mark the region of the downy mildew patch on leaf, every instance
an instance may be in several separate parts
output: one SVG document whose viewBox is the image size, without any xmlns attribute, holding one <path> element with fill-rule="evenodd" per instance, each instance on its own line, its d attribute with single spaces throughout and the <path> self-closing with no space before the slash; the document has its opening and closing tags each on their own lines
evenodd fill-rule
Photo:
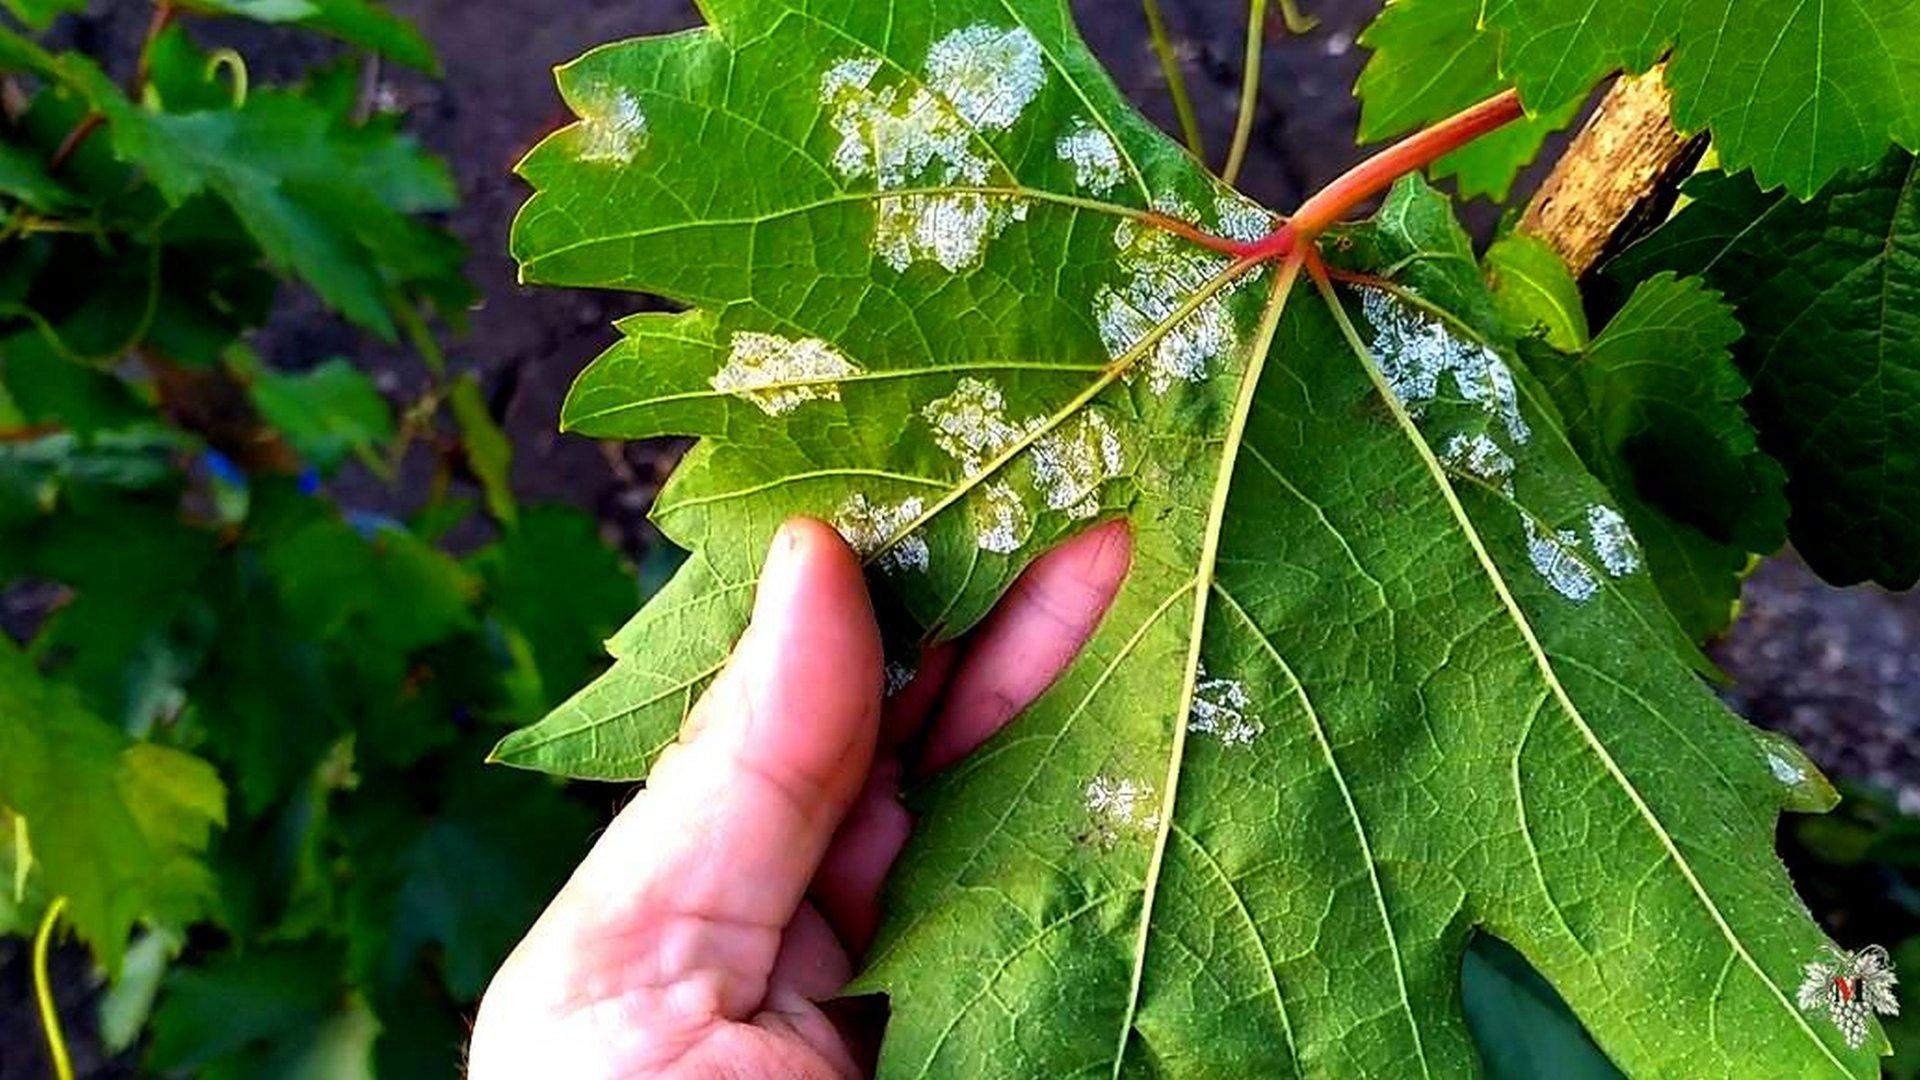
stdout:
<svg viewBox="0 0 1920 1080">
<path fill-rule="evenodd" d="M 1082 655 L 1044 697 L 968 760 L 911 792 L 920 826 L 894 873 L 887 923 L 854 990 L 892 999 L 880 1070 L 886 1076 L 1473 1075 L 1478 1062 L 1457 1004 L 1462 951 L 1476 929 L 1512 943 L 1554 984 L 1617 1063 L 1650 1074 L 1872 1075 L 1873 1057 L 1792 1000 L 1801 967 L 1827 947 L 1770 848 L 1778 812 L 1806 801 L 1768 762 L 1779 747 L 1731 715 L 1699 682 L 1607 490 L 1586 471 L 1547 396 L 1482 313 L 1494 310 L 1470 250 L 1439 196 L 1410 180 L 1352 237 L 1392 279 L 1356 287 L 1322 281 L 1300 254 L 1245 260 L 1182 232 L 1262 239 L 1274 226 L 1129 109 L 1055 3 L 710 0 L 708 29 L 604 47 L 561 71 L 562 86 L 620 85 L 649 117 L 649 144 L 618 170 L 582 161 L 577 128 L 552 136 L 521 167 L 537 192 L 516 223 L 515 248 L 529 279 L 655 292 L 688 310 L 624 319 L 619 342 L 582 374 L 564 410 L 567 427 L 600 438 L 699 437 L 654 509 L 660 528 L 693 557 L 610 644 L 614 668 L 543 721 L 501 742 L 498 760 L 575 776 L 642 778 L 745 625 L 762 551 L 782 520 L 800 512 L 836 522 L 867 558 L 876 589 L 935 640 L 976 625 L 1033 557 L 1095 521 L 1125 517 L 1135 538 L 1131 574 Z M 783 413 L 715 382 L 741 333 L 819 342 L 858 369 L 793 373 L 814 394 Z M 1084 180 L 1104 138 L 1119 169 Z M 963 196 L 1005 213 L 976 230 Z M 1552 538 L 1554 574 L 1535 569 L 1538 539 Z"/>
</svg>

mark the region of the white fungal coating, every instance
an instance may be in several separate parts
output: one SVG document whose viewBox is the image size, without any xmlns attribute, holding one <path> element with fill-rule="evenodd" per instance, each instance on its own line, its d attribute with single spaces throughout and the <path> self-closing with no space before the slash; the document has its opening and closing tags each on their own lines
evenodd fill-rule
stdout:
<svg viewBox="0 0 1920 1080">
<path fill-rule="evenodd" d="M 870 86 L 881 65 L 873 59 L 848 59 L 835 64 L 822 76 L 820 100 L 832 112 L 831 125 L 842 137 L 831 162 L 846 179 L 873 178 L 882 191 L 915 184 L 983 183 L 989 174 L 988 162 L 971 148 L 972 132 L 946 102 L 923 87 L 904 97 L 899 86 L 889 86 L 876 91 Z"/>
<path fill-rule="evenodd" d="M 1116 145 L 1107 132 L 1093 125 L 1083 118 L 1076 118 L 1072 130 L 1058 139 L 1055 144 L 1057 157 L 1073 164 L 1076 184 L 1097 195 L 1104 195 L 1122 183 L 1124 176 L 1121 159 Z"/>
<path fill-rule="evenodd" d="M 1093 819 L 1097 837 L 1104 843 L 1114 843 L 1122 832 L 1152 832 L 1159 827 L 1159 818 L 1153 803 L 1154 789 L 1150 783 L 1126 778 L 1118 778 L 1102 774 L 1093 777 L 1085 787 L 1084 800 L 1087 811 Z"/>
<path fill-rule="evenodd" d="M 1215 204 L 1218 221 L 1217 234 L 1225 238 L 1242 242 L 1252 242 L 1262 239 L 1271 233 L 1276 226 L 1274 219 L 1262 206 L 1234 193 L 1228 192 L 1217 195 Z"/>
<path fill-rule="evenodd" d="M 646 144 L 649 136 L 647 120 L 638 99 L 628 91 L 602 87 L 586 95 L 586 101 L 580 105 L 581 121 L 577 156 L 581 162 L 621 164 L 629 163 Z"/>
<path fill-rule="evenodd" d="M 1602 566 L 1611 577 L 1625 577 L 1640 568 L 1641 558 L 1637 541 L 1623 517 L 1611 507 L 1596 504 L 1589 507 L 1587 518 L 1593 548 Z"/>
<path fill-rule="evenodd" d="M 1514 444 L 1524 445 L 1531 439 L 1531 431 L 1520 411 L 1512 370 L 1491 348 L 1457 338 L 1442 321 L 1378 288 L 1362 290 L 1363 313 L 1375 332 L 1372 351 L 1380 371 L 1394 394 L 1416 416 L 1441 393 L 1441 375 L 1451 374 L 1460 396 L 1501 420 Z"/>
<path fill-rule="evenodd" d="M 1002 483 L 987 484 L 973 503 L 977 543 L 982 550 L 998 554 L 1009 554 L 1018 550 L 1030 534 L 1032 526 L 1031 514 L 1020 494 L 1009 485 Z"/>
<path fill-rule="evenodd" d="M 865 558 L 881 552 L 875 564 L 884 571 L 909 570 L 927 570 L 930 560 L 930 551 L 925 539 L 916 533 L 902 535 L 922 513 L 925 506 L 919 497 L 911 497 L 893 506 L 873 503 L 862 493 L 854 493 L 843 503 L 832 522 L 856 553 Z"/>
<path fill-rule="evenodd" d="M 881 67 L 878 58 L 850 58 L 835 63 L 821 76 L 820 99 L 840 140 L 831 162 L 846 180 L 871 178 L 882 193 L 909 187 L 985 185 L 991 173 L 988 158 L 974 148 L 978 131 L 1010 128 L 1046 81 L 1038 43 L 1024 29 L 1004 30 L 981 24 L 952 33 L 935 45 L 928 56 L 928 84 L 906 92 L 902 86 L 871 87 Z M 987 192 L 917 192 L 877 198 L 874 249 L 889 266 L 900 272 L 925 259 L 955 273 L 980 266 L 987 243 L 1028 214 L 1026 200 Z"/>
<path fill-rule="evenodd" d="M 739 396 L 772 416 L 782 416 L 807 401 L 840 399 L 838 380 L 861 373 L 862 369 L 824 340 L 817 338 L 794 339 L 764 332 L 737 332 L 732 336 L 730 354 L 726 365 L 708 381 L 714 390 Z"/>
<path fill-rule="evenodd" d="M 1134 350 L 1226 268 L 1229 262 L 1169 233 L 1128 220 L 1117 225 L 1114 241 L 1121 251 L 1117 263 L 1123 276 L 1118 285 L 1103 286 L 1095 296 L 1095 319 L 1108 354 L 1116 360 Z M 1216 357 L 1230 353 L 1237 344 L 1236 330 L 1224 289 L 1213 294 L 1163 332 L 1131 366 L 1128 375 L 1144 369 L 1150 390 L 1162 394 L 1178 381 L 1199 382 L 1207 377 Z M 1169 214 L 1191 220 L 1190 208 L 1168 207 Z"/>
<path fill-rule="evenodd" d="M 1039 43 L 1026 28 L 1003 29 L 983 22 L 952 32 L 936 43 L 927 56 L 927 72 L 933 89 L 973 128 L 1004 131 L 1012 126 L 1047 81 L 1044 57 Z"/>
<path fill-rule="evenodd" d="M 1251 713 L 1251 698 L 1242 682 L 1230 678 L 1209 677 L 1203 665 L 1195 686 L 1189 713 L 1189 731 L 1214 736 L 1227 746 L 1242 746 L 1251 744 L 1265 730 L 1263 721 Z"/>
<path fill-rule="evenodd" d="M 1554 591 L 1574 602 L 1585 602 L 1598 592 L 1599 580 L 1577 554 L 1580 539 L 1572 530 L 1561 530 L 1551 533 L 1543 532 L 1530 516 L 1522 515 L 1529 558 L 1534 568 Z"/>
<path fill-rule="evenodd" d="M 1027 202 L 1002 195 L 963 192 L 944 194 L 912 194 L 878 199 L 874 249 L 891 268 L 903 272 L 918 260 L 929 260 L 954 273 L 977 267 L 983 262 L 987 243 L 999 237 L 1009 224 L 1027 219 Z"/>
<path fill-rule="evenodd" d="M 1511 492 L 1515 462 L 1498 443 L 1484 433 L 1470 435 L 1454 434 L 1444 446 L 1440 456 L 1447 466 L 1483 481 Z"/>
<path fill-rule="evenodd" d="M 1036 430 L 1043 422 L 1037 417 L 1018 424 L 1007 419 L 1004 395 L 996 383 L 972 376 L 964 376 L 957 383 L 953 392 L 930 402 L 922 408 L 922 417 L 932 426 L 935 443 L 962 465 L 968 475 L 976 474 L 1018 440 Z"/>
<path fill-rule="evenodd" d="M 1104 483 L 1125 471 L 1125 449 L 1116 430 L 1100 412 L 1083 412 L 1034 444 L 1031 455 L 1036 485 L 1049 508 L 1064 511 L 1070 518 L 1083 519 L 1094 516 L 1100 510 L 1100 489 Z"/>
</svg>

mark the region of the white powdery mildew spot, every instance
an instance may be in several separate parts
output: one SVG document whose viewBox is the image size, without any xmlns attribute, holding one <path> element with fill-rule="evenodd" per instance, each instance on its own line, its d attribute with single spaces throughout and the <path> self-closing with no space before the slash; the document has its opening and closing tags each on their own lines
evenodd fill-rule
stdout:
<svg viewBox="0 0 1920 1080">
<path fill-rule="evenodd" d="M 1584 602 L 1596 594 L 1600 585 L 1597 578 L 1575 553 L 1580 543 L 1577 534 L 1570 530 L 1562 530 L 1552 533 L 1543 533 L 1530 516 L 1523 516 L 1529 558 L 1533 566 L 1552 589 L 1573 602 Z"/>
<path fill-rule="evenodd" d="M 949 105 L 927 89 L 918 89 L 903 99 L 899 87 L 887 87 L 875 92 L 870 85 L 881 64 L 874 58 L 840 60 L 823 74 L 819 100 L 832 111 L 831 124 L 842 137 L 831 162 L 848 179 L 872 177 L 882 191 L 915 183 L 983 183 L 990 172 L 987 161 L 971 149 L 971 131 Z"/>
<path fill-rule="evenodd" d="M 1441 459 L 1446 465 L 1483 481 L 1511 492 L 1515 462 L 1496 441 L 1482 433 L 1470 435 L 1454 434 L 1442 448 Z"/>
<path fill-rule="evenodd" d="M 933 88 L 968 124 L 980 129 L 1005 130 L 1013 126 L 1047 81 L 1044 55 L 1037 40 L 1024 28 L 1003 29 L 983 22 L 950 33 L 935 44 L 927 56 L 927 72 Z"/>
<path fill-rule="evenodd" d="M 578 149 L 578 159 L 584 162 L 623 164 L 630 162 L 647 143 L 649 132 L 646 118 L 638 100 L 629 91 L 601 88 L 588 95 L 588 103 L 581 106 L 581 139 Z"/>
<path fill-rule="evenodd" d="M 763 332 L 737 332 L 732 337 L 728 363 L 708 381 L 714 390 L 735 395 L 752 403 L 771 416 L 783 416 L 806 401 L 840 399 L 838 380 L 862 373 L 862 369 L 821 338 L 794 339 Z"/>
<path fill-rule="evenodd" d="M 1234 193 L 1222 193 L 1216 197 L 1215 207 L 1218 220 L 1217 234 L 1225 238 L 1242 242 L 1252 242 L 1262 239 L 1271 233 L 1276 226 L 1274 219 L 1262 206 Z"/>
<path fill-rule="evenodd" d="M 875 564 L 882 570 L 926 570 L 930 562 L 930 552 L 926 540 L 917 534 L 909 534 L 888 545 L 921 515 L 925 505 L 919 497 L 911 497 L 894 506 L 873 503 L 862 493 L 855 493 L 844 502 L 833 520 L 833 524 L 854 550 L 864 558 L 886 549 Z"/>
<path fill-rule="evenodd" d="M 1121 832 L 1152 832 L 1159 827 L 1159 818 L 1153 804 L 1154 788 L 1148 782 L 1097 774 L 1086 786 L 1084 796 L 1085 805 L 1094 822 L 1097 835 L 1105 844 L 1117 840 Z"/>
<path fill-rule="evenodd" d="M 998 554 L 1009 554 L 1019 549 L 1030 533 L 1032 525 L 1031 515 L 1019 493 L 1005 483 L 993 483 L 986 486 L 974 504 L 977 544 L 983 550 Z"/>
<path fill-rule="evenodd" d="M 1204 666 L 1200 669 L 1190 709 L 1189 731 L 1217 736 L 1226 746 L 1242 746 L 1251 744 L 1265 730 L 1264 724 L 1257 716 L 1251 715 L 1251 700 L 1243 683 L 1237 680 L 1208 676 Z"/>
<path fill-rule="evenodd" d="M 1103 286 L 1095 296 L 1095 319 L 1109 356 L 1118 359 L 1133 350 L 1170 319 L 1229 263 L 1167 232 L 1127 220 L 1116 226 L 1115 241 L 1120 250 L 1118 264 L 1124 277 L 1118 285 Z M 1208 377 L 1214 358 L 1229 353 L 1238 342 L 1233 318 L 1223 289 L 1208 298 L 1164 332 L 1130 368 L 1129 375 L 1144 368 L 1151 391 L 1162 394 L 1177 381 L 1198 382 Z M 1178 217 L 1181 206 L 1162 210 Z M 1182 219 L 1191 220 L 1190 209 Z"/>
<path fill-rule="evenodd" d="M 1777 753 L 1769 752 L 1766 756 L 1766 761 L 1770 771 L 1775 778 L 1782 783 L 1790 786 L 1802 784 L 1807 780 L 1806 774 L 1801 767 Z"/>
<path fill-rule="evenodd" d="M 1101 485 L 1125 471 L 1125 450 L 1118 433 L 1101 413 L 1089 412 L 1080 415 L 1034 444 L 1031 455 L 1036 483 L 1049 508 L 1064 511 L 1070 518 L 1085 519 L 1099 513 Z"/>
<path fill-rule="evenodd" d="M 902 87 L 871 88 L 881 65 L 877 58 L 848 58 L 833 65 L 821 76 L 820 97 L 841 140 L 831 162 L 848 179 L 872 178 L 881 193 L 912 186 L 983 185 L 990 175 L 989 161 L 972 146 L 977 131 L 1009 129 L 1045 83 L 1046 71 L 1038 42 L 1024 29 L 1007 30 L 980 23 L 949 34 L 931 48 L 927 62 L 929 85 L 904 93 Z M 954 273 L 980 266 L 987 243 L 1028 214 L 1026 200 L 983 192 L 907 193 L 878 199 L 874 249 L 889 266 L 901 272 L 925 258 Z"/>
<path fill-rule="evenodd" d="M 1363 312 L 1376 333 L 1372 351 L 1383 377 L 1395 395 L 1416 416 L 1439 394 L 1441 376 L 1450 372 L 1461 396 L 1501 420 L 1515 444 L 1526 445 L 1532 434 L 1519 409 L 1517 391 L 1511 369 L 1491 348 L 1458 339 L 1439 319 L 1397 300 L 1382 290 L 1369 288 L 1362 292 Z"/>
<path fill-rule="evenodd" d="M 958 381 L 953 392 L 930 402 L 922 408 L 922 415 L 932 427 L 935 443 L 962 465 L 968 475 L 973 475 L 1021 438 L 1036 430 L 1044 422 L 1037 417 L 1018 424 L 1007 419 L 1004 395 L 996 383 L 966 375 Z"/>
<path fill-rule="evenodd" d="M 1611 507 L 1596 504 L 1589 507 L 1587 518 L 1593 548 L 1606 572 L 1616 578 L 1625 577 L 1640 568 L 1641 558 L 1637 541 L 1623 517 Z"/>
<path fill-rule="evenodd" d="M 874 248 L 883 260 L 896 271 L 905 271 L 916 261 L 927 259 L 954 273 L 977 267 L 983 262 L 987 243 L 999 237 L 1010 224 L 1027 219 L 1028 203 L 1005 195 L 962 192 L 945 194 L 915 194 L 884 197 L 878 201 Z"/>
<path fill-rule="evenodd" d="M 1115 144 L 1109 135 L 1083 118 L 1076 118 L 1072 131 L 1055 141 L 1057 157 L 1073 165 L 1077 184 L 1095 194 L 1104 195 L 1123 181 L 1122 162 Z"/>
</svg>

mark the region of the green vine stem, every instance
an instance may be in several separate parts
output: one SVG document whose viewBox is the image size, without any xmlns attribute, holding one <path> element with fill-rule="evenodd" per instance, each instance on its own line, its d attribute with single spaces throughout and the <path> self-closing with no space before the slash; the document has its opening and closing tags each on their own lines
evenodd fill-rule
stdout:
<svg viewBox="0 0 1920 1080">
<path fill-rule="evenodd" d="M 1141 0 L 1148 24 L 1152 47 L 1159 60 L 1188 150 L 1203 161 L 1206 155 L 1203 138 L 1197 117 L 1176 52 L 1167 31 L 1165 21 L 1158 0 Z"/>
<path fill-rule="evenodd" d="M 73 1080 L 74 1075 L 67 1046 L 54 1000 L 49 970 L 49 955 L 52 936 L 68 900 L 63 895 L 51 902 L 35 936 L 32 953 L 32 967 L 35 995 L 41 1024 L 48 1047 L 56 1080 Z"/>
<path fill-rule="evenodd" d="M 1236 122 L 1229 153 L 1221 178 L 1230 185 L 1235 183 L 1243 167 L 1250 139 L 1261 77 L 1262 52 L 1268 15 L 1268 0 L 1251 0 L 1247 27 L 1242 80 Z"/>
</svg>

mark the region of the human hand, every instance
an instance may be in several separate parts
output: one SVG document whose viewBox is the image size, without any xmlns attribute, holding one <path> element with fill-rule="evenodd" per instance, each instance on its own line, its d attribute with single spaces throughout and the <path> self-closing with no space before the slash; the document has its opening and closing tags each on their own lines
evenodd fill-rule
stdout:
<svg viewBox="0 0 1920 1080">
<path fill-rule="evenodd" d="M 1094 529 L 1035 561 L 968 643 L 929 650 L 913 682 L 883 707 L 881 643 L 858 560 L 833 529 L 799 518 L 780 529 L 763 570 L 752 620 L 727 666 L 693 709 L 677 743 L 657 760 L 644 790 L 618 816 L 495 977 L 481 1005 L 469 1057 L 474 1078 L 678 1076 L 780 1078 L 860 1076 L 875 1032 L 836 997 L 880 923 L 881 887 L 912 826 L 897 792 L 905 768 L 921 775 L 953 765 L 1038 697 L 1072 661 L 1110 604 L 1131 561 L 1131 540 L 1121 522 Z"/>
</svg>

